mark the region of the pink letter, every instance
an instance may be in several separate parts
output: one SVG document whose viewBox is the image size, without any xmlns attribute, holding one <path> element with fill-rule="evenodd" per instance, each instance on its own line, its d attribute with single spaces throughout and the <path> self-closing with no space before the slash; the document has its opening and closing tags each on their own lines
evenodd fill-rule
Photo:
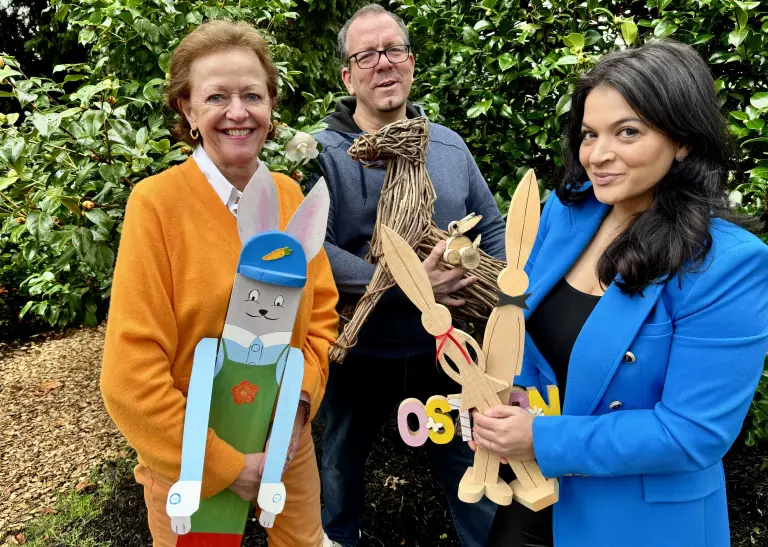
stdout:
<svg viewBox="0 0 768 547">
<path fill-rule="evenodd" d="M 418 447 L 423 445 L 427 440 L 429 433 L 426 427 L 427 417 L 424 405 L 418 399 L 412 398 L 407 398 L 400 404 L 398 412 L 398 427 L 401 437 L 406 444 L 412 447 Z M 411 431 L 406 420 L 410 414 L 415 414 L 418 421 L 418 429 L 415 431 Z"/>
<path fill-rule="evenodd" d="M 509 396 L 508 405 L 513 406 L 518 406 L 522 408 L 527 410 L 529 407 L 529 397 L 527 391 L 522 390 L 520 391 L 512 391 Z"/>
</svg>

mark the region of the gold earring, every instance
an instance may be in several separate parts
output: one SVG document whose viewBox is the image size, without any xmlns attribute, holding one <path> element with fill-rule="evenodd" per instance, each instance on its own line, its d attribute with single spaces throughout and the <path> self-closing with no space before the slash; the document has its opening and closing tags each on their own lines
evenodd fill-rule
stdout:
<svg viewBox="0 0 768 547">
<path fill-rule="evenodd" d="M 275 126 L 272 120 L 271 119 L 269 125 L 268 130 L 269 134 L 270 133 L 274 131 L 275 127 Z"/>
<path fill-rule="evenodd" d="M 199 138 L 199 131 L 195 128 L 194 128 L 190 130 L 190 135 L 194 140 L 198 140 Z"/>
</svg>

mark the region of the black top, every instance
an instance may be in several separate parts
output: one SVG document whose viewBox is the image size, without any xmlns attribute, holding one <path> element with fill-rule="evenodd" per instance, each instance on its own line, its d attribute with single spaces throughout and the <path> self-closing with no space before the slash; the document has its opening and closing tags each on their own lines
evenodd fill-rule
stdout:
<svg viewBox="0 0 768 547">
<path fill-rule="evenodd" d="M 556 284 L 526 321 L 526 329 L 535 345 L 552 368 L 558 385 L 561 401 L 565 399 L 568 365 L 573 347 L 580 331 L 601 297 L 583 293 L 570 286 L 563 278 Z"/>
</svg>

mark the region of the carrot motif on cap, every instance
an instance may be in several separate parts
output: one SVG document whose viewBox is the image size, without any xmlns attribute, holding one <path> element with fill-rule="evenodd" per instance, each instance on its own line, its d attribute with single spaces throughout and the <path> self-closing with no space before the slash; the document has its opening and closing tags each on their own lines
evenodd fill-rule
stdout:
<svg viewBox="0 0 768 547">
<path fill-rule="evenodd" d="M 262 260 L 267 261 L 271 261 L 280 259 L 291 254 L 293 250 L 289 247 L 284 247 L 275 250 L 269 253 L 262 258 Z"/>
</svg>

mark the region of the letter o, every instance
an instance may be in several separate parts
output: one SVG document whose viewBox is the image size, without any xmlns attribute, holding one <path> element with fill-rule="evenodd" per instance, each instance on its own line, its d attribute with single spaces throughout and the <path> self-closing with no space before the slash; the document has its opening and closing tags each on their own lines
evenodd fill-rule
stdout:
<svg viewBox="0 0 768 547">
<path fill-rule="evenodd" d="M 415 447 L 422 446 L 430 436 L 426 427 L 427 417 L 425 407 L 418 399 L 412 398 L 403 400 L 399 407 L 398 414 L 398 427 L 400 435 L 403 440 L 408 446 Z M 416 415 L 418 422 L 418 428 L 415 432 L 408 427 L 407 419 L 410 414 Z"/>
</svg>

